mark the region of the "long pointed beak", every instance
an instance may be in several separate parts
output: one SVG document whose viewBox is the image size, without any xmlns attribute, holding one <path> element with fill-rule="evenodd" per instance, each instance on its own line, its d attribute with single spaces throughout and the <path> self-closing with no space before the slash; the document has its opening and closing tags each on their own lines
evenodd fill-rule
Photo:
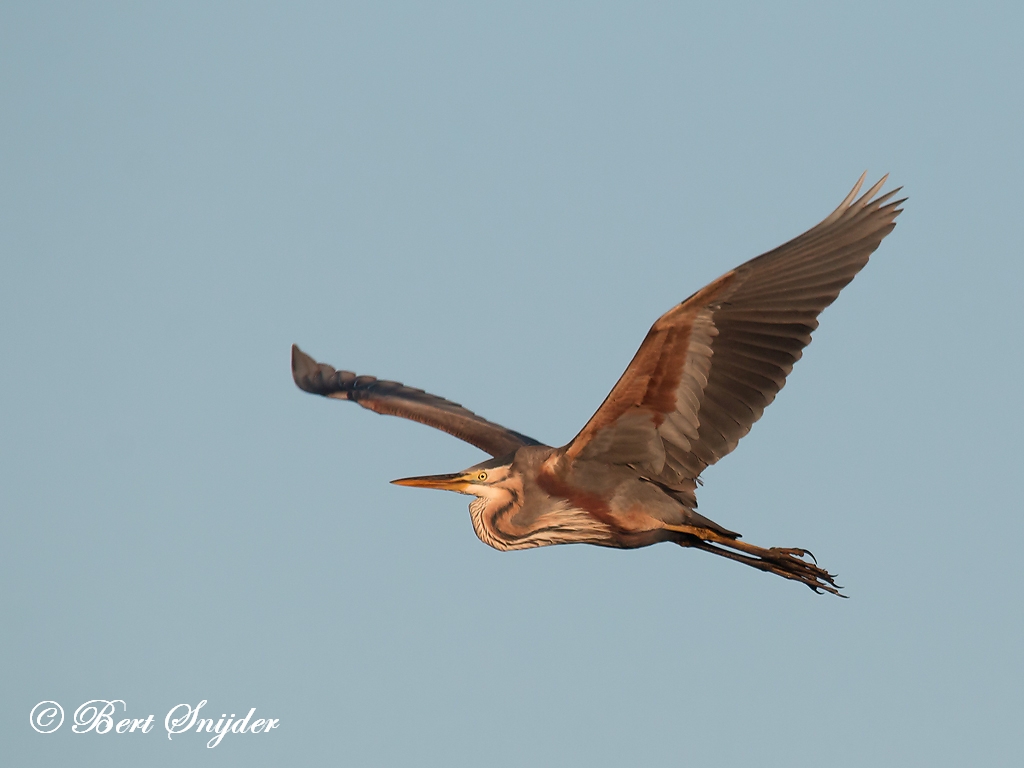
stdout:
<svg viewBox="0 0 1024 768">
<path fill-rule="evenodd" d="M 469 485 L 463 473 L 450 474 L 414 477 L 398 479 L 391 481 L 394 484 L 405 486 L 441 489 L 453 491 L 461 491 Z"/>
</svg>

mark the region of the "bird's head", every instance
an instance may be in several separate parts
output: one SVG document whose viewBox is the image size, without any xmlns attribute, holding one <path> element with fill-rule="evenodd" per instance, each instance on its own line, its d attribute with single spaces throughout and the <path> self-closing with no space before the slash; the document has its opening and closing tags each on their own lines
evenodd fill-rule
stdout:
<svg viewBox="0 0 1024 768">
<path fill-rule="evenodd" d="M 511 464 L 511 457 L 503 457 L 478 464 L 461 472 L 449 474 L 413 477 L 392 480 L 393 484 L 415 487 L 442 489 L 489 499 L 508 496 L 508 485 L 514 479 Z"/>
<path fill-rule="evenodd" d="M 470 515 L 476 535 L 485 543 L 498 549 L 503 550 L 536 545 L 519 540 L 511 542 L 493 526 L 493 516 L 503 510 L 510 510 L 523 502 L 523 475 L 513 467 L 513 455 L 480 463 L 461 472 L 449 474 L 405 478 L 391 481 L 398 485 L 449 490 L 477 497 L 469 505 Z"/>
</svg>

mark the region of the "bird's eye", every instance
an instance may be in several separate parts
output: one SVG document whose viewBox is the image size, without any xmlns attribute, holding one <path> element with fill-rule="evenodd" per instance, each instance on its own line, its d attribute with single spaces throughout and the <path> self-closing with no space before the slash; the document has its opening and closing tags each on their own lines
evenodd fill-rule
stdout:
<svg viewBox="0 0 1024 768">
<path fill-rule="evenodd" d="M 477 476 L 477 480 L 480 481 L 485 481 L 487 478 L 487 473 L 483 471 L 481 471 Z"/>
</svg>

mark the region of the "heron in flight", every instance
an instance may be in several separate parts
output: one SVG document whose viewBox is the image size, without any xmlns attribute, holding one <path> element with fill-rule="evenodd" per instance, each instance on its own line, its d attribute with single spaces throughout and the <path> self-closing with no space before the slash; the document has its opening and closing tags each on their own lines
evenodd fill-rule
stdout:
<svg viewBox="0 0 1024 768">
<path fill-rule="evenodd" d="M 489 421 L 451 401 L 399 383 L 337 370 L 292 347 L 292 370 L 295 383 L 306 392 L 353 402 L 378 413 L 404 417 L 442 430 L 485 451 L 494 458 L 457 473 L 398 479 L 398 485 L 449 490 L 477 497 L 468 505 L 474 530 L 483 542 L 501 551 L 568 543 L 584 543 L 619 548 L 636 548 L 667 541 L 708 552 L 808 585 L 812 590 L 840 594 L 834 575 L 819 567 L 810 552 L 797 548 L 764 548 L 742 541 L 740 535 L 699 514 L 695 493 L 702 471 L 732 451 L 776 396 L 818 325 L 817 317 L 862 268 L 893 226 L 905 199 L 890 201 L 900 189 L 878 196 L 886 176 L 858 199 L 864 175 L 834 212 L 806 233 L 724 274 L 658 318 L 632 360 L 597 412 L 568 444 L 555 448 Z"/>
</svg>

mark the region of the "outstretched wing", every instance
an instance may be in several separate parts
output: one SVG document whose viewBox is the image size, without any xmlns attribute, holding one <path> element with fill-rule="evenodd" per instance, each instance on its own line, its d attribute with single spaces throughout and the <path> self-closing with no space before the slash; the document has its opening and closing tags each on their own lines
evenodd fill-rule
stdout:
<svg viewBox="0 0 1024 768">
<path fill-rule="evenodd" d="M 632 465 L 676 493 L 680 500 L 695 506 L 695 480 L 705 467 L 731 452 L 778 393 L 818 324 L 817 316 L 857 274 L 884 237 L 893 229 L 903 200 L 888 202 L 898 189 L 876 198 L 886 176 L 857 200 L 864 175 L 832 215 L 799 237 L 730 271 L 663 315 L 653 326 L 629 366 L 597 412 L 565 449 L 568 457 Z"/>
<path fill-rule="evenodd" d="M 402 417 L 440 429 L 481 449 L 495 457 L 504 456 L 526 445 L 540 445 L 538 441 L 484 419 L 458 404 L 397 382 L 381 380 L 371 376 L 359 376 L 347 371 L 339 371 L 329 365 L 317 362 L 293 344 L 292 351 L 292 374 L 296 385 L 304 391 L 340 400 L 350 400 L 377 413 Z"/>
</svg>

